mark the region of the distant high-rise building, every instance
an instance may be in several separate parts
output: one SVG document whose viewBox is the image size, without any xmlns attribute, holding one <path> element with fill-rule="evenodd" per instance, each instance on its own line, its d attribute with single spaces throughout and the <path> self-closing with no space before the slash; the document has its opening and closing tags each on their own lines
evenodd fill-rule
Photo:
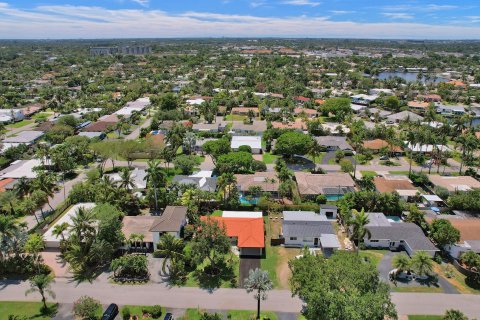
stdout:
<svg viewBox="0 0 480 320">
<path fill-rule="evenodd" d="M 90 54 L 94 56 L 101 55 L 111 55 L 115 54 L 130 55 L 141 55 L 148 54 L 152 53 L 152 49 L 151 46 L 137 45 L 136 46 L 132 46 L 110 47 L 96 47 L 90 48 Z"/>
</svg>

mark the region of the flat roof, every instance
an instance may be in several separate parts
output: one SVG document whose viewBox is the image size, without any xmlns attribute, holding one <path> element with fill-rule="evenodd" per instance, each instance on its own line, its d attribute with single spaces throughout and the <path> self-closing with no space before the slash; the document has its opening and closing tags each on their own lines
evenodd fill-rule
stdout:
<svg viewBox="0 0 480 320">
<path fill-rule="evenodd" d="M 44 131 L 30 131 L 26 130 L 28 131 L 23 131 L 19 133 L 15 136 L 5 138 L 2 142 L 9 143 L 32 143 L 44 135 Z"/>
<path fill-rule="evenodd" d="M 1 171 L 0 172 L 0 178 L 9 178 L 18 179 L 24 177 L 29 179 L 33 179 L 37 177 L 37 173 L 32 169 L 42 165 L 41 160 L 37 159 L 33 159 L 29 160 L 19 160 L 12 162 L 10 166 Z"/>
<path fill-rule="evenodd" d="M 229 218 L 262 218 L 263 214 L 261 211 L 257 212 L 237 211 L 224 211 L 223 210 L 222 217 Z"/>
<path fill-rule="evenodd" d="M 61 238 L 55 236 L 53 233 L 55 226 L 65 223 L 72 225 L 72 218 L 76 216 L 79 208 L 90 209 L 94 208 L 97 205 L 94 203 L 78 203 L 70 208 L 65 214 L 52 225 L 51 225 L 47 231 L 44 235 L 45 242 L 59 242 Z M 68 239 L 69 235 L 69 227 L 64 234 L 65 239 Z"/>
<path fill-rule="evenodd" d="M 332 248 L 336 249 L 341 248 L 341 246 L 339 241 L 337 235 L 334 234 L 324 233 L 320 235 L 320 241 L 322 248 Z"/>
<path fill-rule="evenodd" d="M 262 145 L 261 146 L 261 141 L 262 137 L 260 136 L 233 136 L 232 139 L 231 144 L 231 148 L 236 149 L 244 145 L 249 146 L 253 149 L 261 149 Z"/>
<path fill-rule="evenodd" d="M 327 217 L 325 215 L 321 215 L 316 213 L 312 211 L 283 211 L 284 222 L 285 221 L 328 221 Z"/>
</svg>

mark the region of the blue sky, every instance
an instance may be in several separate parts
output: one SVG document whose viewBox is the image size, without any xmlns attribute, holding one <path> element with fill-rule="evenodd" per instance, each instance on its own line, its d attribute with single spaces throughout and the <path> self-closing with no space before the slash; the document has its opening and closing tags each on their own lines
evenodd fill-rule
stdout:
<svg viewBox="0 0 480 320">
<path fill-rule="evenodd" d="M 317 0 L 96 0 L 18 0 L 12 1 L 0 0 L 0 38 L 87 38 L 140 37 L 278 37 L 328 37 L 438 39 L 480 39 L 480 0 Z"/>
</svg>

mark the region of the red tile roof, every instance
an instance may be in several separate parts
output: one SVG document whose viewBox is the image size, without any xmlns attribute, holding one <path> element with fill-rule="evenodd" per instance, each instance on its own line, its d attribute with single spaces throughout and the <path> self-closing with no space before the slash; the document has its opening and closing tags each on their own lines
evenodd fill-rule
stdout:
<svg viewBox="0 0 480 320">
<path fill-rule="evenodd" d="M 0 192 L 4 192 L 7 190 L 4 187 L 10 183 L 14 181 L 15 180 L 11 178 L 7 178 L 0 181 Z"/>
<path fill-rule="evenodd" d="M 207 217 L 204 216 L 200 219 L 207 222 L 209 219 L 214 220 L 225 226 L 226 232 L 229 237 L 237 237 L 237 246 L 240 248 L 265 248 L 264 229 L 264 222 L 262 218 L 236 218 L 214 217 L 211 216 Z"/>
<path fill-rule="evenodd" d="M 294 98 L 297 101 L 306 102 L 308 102 L 312 99 L 302 96 L 298 96 Z"/>
</svg>

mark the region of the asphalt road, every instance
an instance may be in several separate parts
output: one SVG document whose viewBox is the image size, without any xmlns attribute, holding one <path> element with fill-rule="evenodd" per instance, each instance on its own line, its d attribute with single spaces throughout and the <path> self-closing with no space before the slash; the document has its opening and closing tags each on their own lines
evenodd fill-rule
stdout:
<svg viewBox="0 0 480 320">
<path fill-rule="evenodd" d="M 195 308 L 223 310 L 235 309 L 240 310 L 253 310 L 257 307 L 252 294 L 248 294 L 242 289 L 229 289 L 223 288 L 210 292 L 198 288 L 186 287 L 179 288 L 175 287 L 171 288 L 163 284 L 150 284 L 134 286 L 126 285 L 116 285 L 106 282 L 95 281 L 91 284 L 87 283 L 76 284 L 67 279 L 58 279 L 52 288 L 57 297 L 55 301 L 62 303 L 71 303 L 83 295 L 87 295 L 96 298 L 103 304 L 114 302 L 120 305 L 130 304 L 137 305 L 151 305 L 158 304 L 170 308 Z M 443 315 L 447 309 L 459 309 L 470 317 L 480 317 L 480 295 L 429 293 L 392 293 L 392 301 L 396 304 L 399 315 L 410 315 L 415 314 L 422 315 Z M 274 290 L 268 293 L 268 299 L 262 303 L 262 309 L 276 312 L 295 313 L 300 312 L 302 303 L 298 298 L 291 296 L 291 292 L 287 290 Z M 27 282 L 11 281 L 1 281 L 0 286 L 0 301 L 27 301 L 38 300 L 40 296 L 33 294 L 25 297 L 25 292 L 29 287 Z"/>
</svg>

